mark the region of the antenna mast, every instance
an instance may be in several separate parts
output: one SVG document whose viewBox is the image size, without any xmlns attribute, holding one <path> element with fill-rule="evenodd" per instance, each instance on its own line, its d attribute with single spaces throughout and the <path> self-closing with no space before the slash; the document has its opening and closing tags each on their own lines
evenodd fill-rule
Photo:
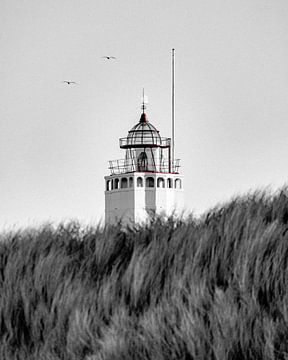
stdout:
<svg viewBox="0 0 288 360">
<path fill-rule="evenodd" d="M 175 50 L 173 47 L 172 52 L 172 132 L 171 151 L 171 171 L 173 172 L 175 171 L 174 167 L 175 143 Z"/>
</svg>

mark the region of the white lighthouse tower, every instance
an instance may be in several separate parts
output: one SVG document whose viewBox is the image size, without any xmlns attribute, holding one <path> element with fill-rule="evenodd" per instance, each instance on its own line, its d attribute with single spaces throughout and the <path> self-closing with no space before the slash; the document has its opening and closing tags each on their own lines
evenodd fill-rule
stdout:
<svg viewBox="0 0 288 360">
<path fill-rule="evenodd" d="M 162 214 L 169 215 L 183 212 L 184 193 L 183 195 L 183 179 L 179 172 L 179 159 L 173 159 L 171 142 L 170 138 L 161 137 L 159 131 L 149 122 L 145 111 L 146 107 L 143 94 L 142 114 L 139 121 L 128 133 L 127 137 L 119 139 L 120 148 L 125 150 L 125 158 L 120 160 L 109 161 L 110 175 L 105 177 L 105 224 L 112 224 L 120 221 L 124 224 L 144 223 L 148 219 L 151 214 Z"/>
</svg>

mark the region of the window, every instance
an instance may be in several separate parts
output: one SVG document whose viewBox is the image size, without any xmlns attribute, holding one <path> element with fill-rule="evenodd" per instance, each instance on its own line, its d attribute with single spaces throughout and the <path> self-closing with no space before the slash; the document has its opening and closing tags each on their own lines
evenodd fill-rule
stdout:
<svg viewBox="0 0 288 360">
<path fill-rule="evenodd" d="M 173 183 L 171 178 L 168 178 L 167 181 L 167 186 L 168 188 L 172 188 L 173 187 Z"/>
<path fill-rule="evenodd" d="M 111 189 L 110 188 L 111 184 L 110 186 L 110 180 L 107 180 L 106 185 L 106 191 L 110 191 Z"/>
<path fill-rule="evenodd" d="M 137 170 L 140 172 L 149 170 L 148 169 L 148 161 L 147 154 L 145 152 L 141 152 L 139 156 L 138 155 L 137 164 Z"/>
<path fill-rule="evenodd" d="M 128 187 L 128 183 L 127 178 L 122 178 L 121 181 L 121 188 L 127 188 Z"/>
<path fill-rule="evenodd" d="M 142 177 L 138 177 L 137 180 L 137 187 L 143 187 L 143 181 Z"/>
<path fill-rule="evenodd" d="M 114 180 L 114 188 L 117 189 L 119 188 L 119 179 L 117 178 L 115 179 Z"/>
<path fill-rule="evenodd" d="M 147 177 L 146 180 L 146 187 L 154 187 L 154 178 L 152 177 Z"/>
<path fill-rule="evenodd" d="M 129 180 L 129 187 L 133 187 L 133 177 L 130 177 Z"/>
<path fill-rule="evenodd" d="M 160 178 L 157 179 L 157 187 L 160 188 L 164 188 L 165 186 L 165 184 L 164 179 L 160 177 Z"/>
<path fill-rule="evenodd" d="M 181 189 L 182 185 L 181 183 L 181 179 L 176 179 L 175 182 L 175 188 L 177 189 Z"/>
</svg>

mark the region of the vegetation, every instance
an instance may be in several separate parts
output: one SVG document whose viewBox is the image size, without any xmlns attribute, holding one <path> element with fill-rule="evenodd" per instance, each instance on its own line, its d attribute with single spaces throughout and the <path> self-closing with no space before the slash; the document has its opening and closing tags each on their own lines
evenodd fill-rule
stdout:
<svg viewBox="0 0 288 360">
<path fill-rule="evenodd" d="M 47 225 L 37 229 L 7 232 L 1 235 L 0 248 L 0 359 L 64 360 L 165 359 L 288 359 L 288 189 L 283 189 L 276 194 L 256 193 L 234 199 L 224 206 L 215 208 L 198 219 L 191 217 L 185 220 L 155 218 L 148 226 L 123 229 L 120 225 L 103 228 L 82 228 L 77 222 L 55 227 Z"/>
</svg>

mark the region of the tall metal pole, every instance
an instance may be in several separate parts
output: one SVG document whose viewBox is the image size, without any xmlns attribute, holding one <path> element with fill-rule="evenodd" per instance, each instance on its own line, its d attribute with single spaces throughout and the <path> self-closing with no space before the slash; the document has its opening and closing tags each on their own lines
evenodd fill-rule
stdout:
<svg viewBox="0 0 288 360">
<path fill-rule="evenodd" d="M 175 170 L 174 166 L 175 154 L 175 50 L 173 47 L 172 52 L 172 133 L 171 152 L 171 169 L 173 173 Z"/>
</svg>

